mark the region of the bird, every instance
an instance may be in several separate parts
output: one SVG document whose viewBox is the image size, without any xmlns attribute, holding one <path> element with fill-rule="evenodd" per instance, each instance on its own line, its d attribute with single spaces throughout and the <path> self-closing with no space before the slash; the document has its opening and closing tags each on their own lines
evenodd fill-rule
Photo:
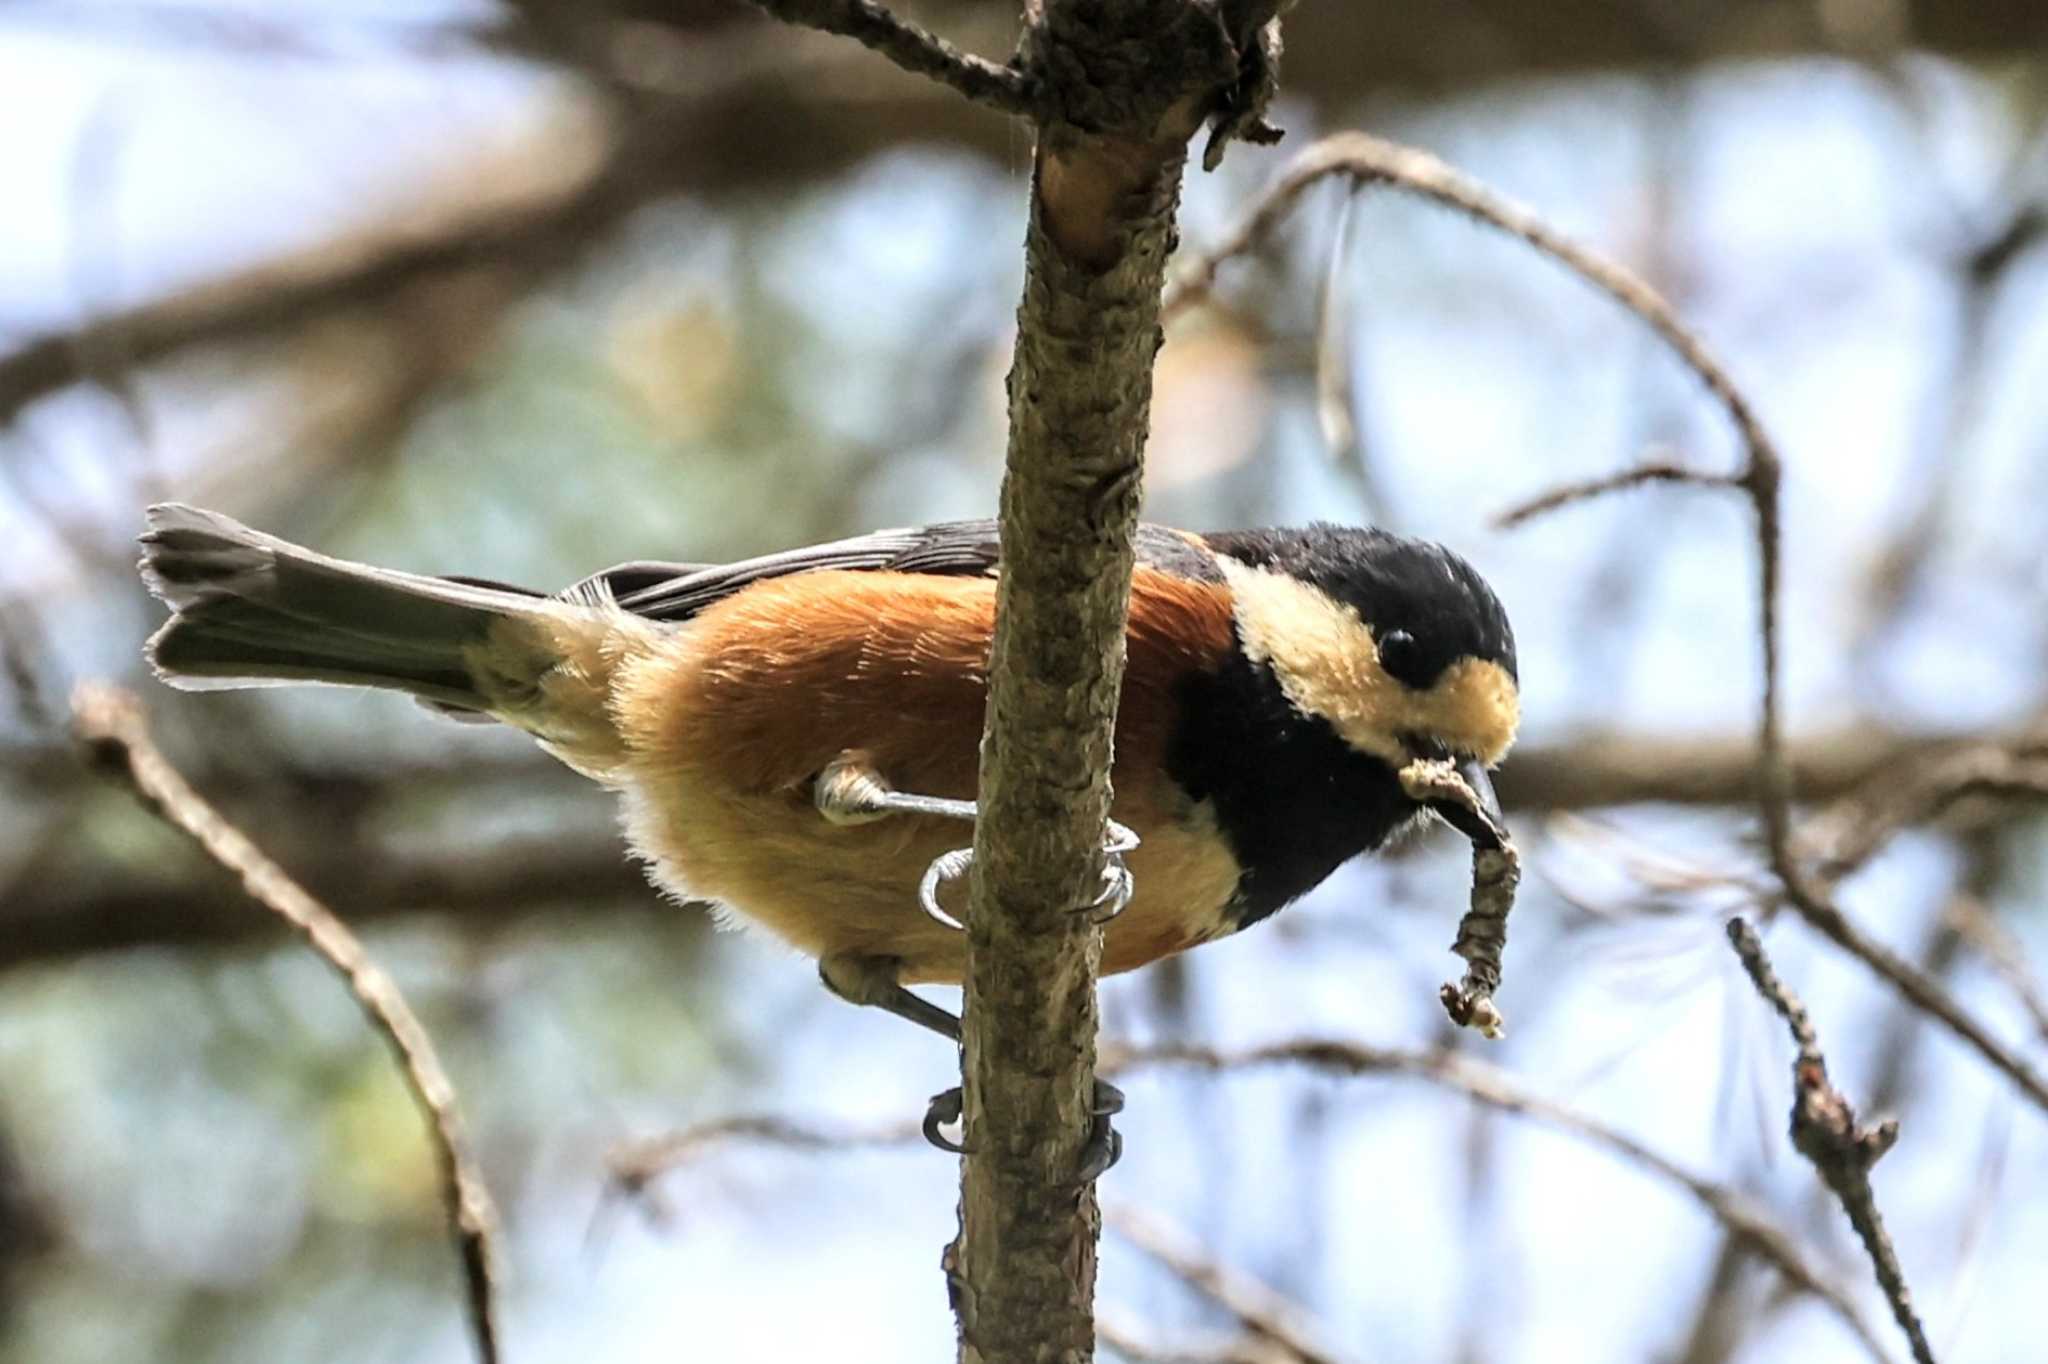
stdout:
<svg viewBox="0 0 2048 1364">
<path fill-rule="evenodd" d="M 401 572 L 333 559 L 201 508 L 170 502 L 147 510 L 141 575 L 172 613 L 145 648 L 162 681 L 191 691 L 308 682 L 396 690 L 453 717 L 497 721 L 525 731 L 558 760 L 620 795 L 627 839 L 657 885 L 680 900 L 710 903 L 722 922 L 753 924 L 815 959 L 827 989 L 959 1041 L 959 1017 L 909 987 L 962 982 L 966 950 L 957 915 L 960 821 L 972 818 L 1002 546 L 993 520 L 888 530 L 726 564 L 630 561 L 551 594 L 472 577 Z M 1510 750 L 1520 719 L 1513 629 L 1498 595 L 1465 559 L 1443 546 L 1380 529 L 1321 524 L 1198 534 L 1145 523 L 1138 528 L 1113 761 L 1112 836 L 1101 903 L 1103 975 L 1121 973 L 1258 924 L 1326 879 L 1340 865 L 1440 816 L 1464 829 L 1469 813 L 1412 799 L 1397 774 L 1416 759 L 1452 762 L 1491 819 L 1500 815 L 1487 774 Z M 1102 1085 L 1089 1165 L 1107 1167 L 1121 1146 L 1106 1120 L 1122 1097 Z M 951 1150 L 938 1125 L 958 1116 L 958 1089 L 934 1098 L 926 1134 Z"/>
</svg>

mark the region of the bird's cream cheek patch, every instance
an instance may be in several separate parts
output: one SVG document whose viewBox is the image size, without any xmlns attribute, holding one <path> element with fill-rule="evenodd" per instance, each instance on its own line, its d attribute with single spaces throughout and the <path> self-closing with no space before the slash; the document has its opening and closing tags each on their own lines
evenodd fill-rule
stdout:
<svg viewBox="0 0 2048 1364">
<path fill-rule="evenodd" d="M 1287 699 L 1300 711 L 1325 719 L 1350 745 L 1399 766 L 1409 759 L 1400 734 L 1426 734 L 1491 765 L 1511 747 L 1519 721 L 1518 688 L 1502 667 L 1490 661 L 1466 657 L 1455 663 L 1425 692 L 1406 687 L 1382 669 L 1373 635 L 1353 608 L 1288 575 L 1224 559 L 1220 563 L 1233 595 L 1238 633 L 1244 652 L 1254 662 L 1270 665 Z"/>
</svg>

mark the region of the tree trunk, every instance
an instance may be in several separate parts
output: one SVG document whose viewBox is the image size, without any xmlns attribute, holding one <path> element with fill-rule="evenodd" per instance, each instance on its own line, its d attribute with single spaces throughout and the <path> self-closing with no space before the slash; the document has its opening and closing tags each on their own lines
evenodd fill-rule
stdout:
<svg viewBox="0 0 2048 1364">
<path fill-rule="evenodd" d="M 1060 2 L 1030 13 L 1026 68 L 1037 76 L 1044 110 L 1034 167 L 1025 284 L 1009 391 L 1010 432 L 1001 507 L 1002 568 L 982 758 L 974 888 L 970 904 L 964 1071 L 966 1136 L 960 1235 L 948 1258 L 964 1364 L 1084 1362 L 1093 1356 L 1093 1296 L 1099 1216 L 1092 1186 L 1077 1182 L 1094 1090 L 1098 932 L 1085 912 L 1099 892 L 1116 712 L 1162 289 L 1189 137 L 1257 59 L 1257 32 L 1267 16 L 1229 15 L 1184 0 L 1114 7 Z"/>
</svg>

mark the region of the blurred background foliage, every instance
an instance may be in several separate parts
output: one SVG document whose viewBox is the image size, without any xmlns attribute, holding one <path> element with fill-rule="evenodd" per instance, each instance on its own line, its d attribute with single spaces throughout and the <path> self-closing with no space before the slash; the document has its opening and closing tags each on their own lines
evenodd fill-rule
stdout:
<svg viewBox="0 0 2048 1364">
<path fill-rule="evenodd" d="M 805 962 L 659 901 L 622 857 L 607 800 L 503 732 L 447 724 L 391 698 L 337 694 L 171 695 L 143 677 L 138 646 L 159 615 L 131 573 L 140 507 L 174 495 L 345 556 L 552 586 L 629 557 L 719 560 L 895 524 L 993 513 L 1029 160 L 1025 134 L 858 50 L 711 0 L 0 4 L 0 650 L 0 1358 L 40 1361 L 455 1360 L 467 1353 L 428 1153 L 405 1093 L 341 987 L 181 844 L 81 767 L 62 734 L 66 692 L 85 676 L 142 686 L 163 740 L 205 793 L 367 935 L 435 1032 L 460 1088 L 511 1235 L 513 1358 L 922 1360 L 951 1352 L 936 1250 L 953 1230 L 953 1165 L 923 1148 L 798 1153 L 720 1146 L 630 1201 L 611 1188 L 606 1156 L 624 1140 L 731 1113 L 774 1112 L 858 1126 L 913 1116 L 952 1071 L 942 1047 L 824 997 Z M 1902 779 L 1934 744 L 2037 736 L 2048 699 L 2048 251 L 2048 13 L 2029 0 L 1738 0 L 1718 7 L 1479 0 L 1455 7 L 1306 3 L 1290 16 L 1279 150 L 1243 148 L 1187 185 L 1183 238 L 1211 242 L 1287 154 L 1353 125 L 1431 148 L 1652 278 L 1729 358 L 1787 451 L 1788 682 L 1794 745 L 1815 807 Z M 1785 1046 L 1725 954 L 1719 922 L 1759 899 L 1743 762 L 1756 692 L 1753 550 L 1744 506 L 1697 491 L 1644 491 L 1501 532 L 1491 518 L 1518 498 L 1661 451 L 1702 469 L 1732 466 L 1733 442 L 1697 389 L 1630 320 L 1521 249 L 1417 205 L 1330 187 L 1172 332 L 1159 366 L 1146 515 L 1188 527 L 1363 519 L 1454 543 L 1501 588 L 1521 635 L 1528 727 L 1501 780 L 1531 861 L 1504 993 L 1516 1032 L 1487 1058 L 1773 1209 L 1880 1318 L 1859 1251 L 1782 1138 Z M 1104 1186 L 1304 1304 L 1336 1359 L 1806 1361 L 1863 1355 L 1836 1319 L 1750 1261 L 1681 1193 L 1581 1143 L 1412 1082 L 1134 1077 L 1126 1160 Z M 2048 1258 L 2048 1147 L 2040 1111 L 1856 964 L 1788 921 L 1771 938 L 1852 1097 L 1905 1123 L 1878 1189 L 1943 1359 L 2021 1359 Z M 1349 871 L 1259 931 L 1104 987 L 1109 1034 L 1239 1045 L 1306 1034 L 1431 1046 L 1464 863 L 1451 839 Z M 2003 800 L 1901 835 L 1845 886 L 1849 910 L 2038 1062 L 2048 1023 L 2014 963 L 2047 947 L 2048 845 L 2036 807 Z M 1103 1308 L 1145 1341 L 1213 1339 L 1230 1321 L 1112 1233 L 1104 1252 Z M 1007 52 L 1016 17 L 987 0 L 928 0 L 911 11 L 977 51 Z M 1355 428 L 1333 446 L 1318 398 Z"/>
</svg>

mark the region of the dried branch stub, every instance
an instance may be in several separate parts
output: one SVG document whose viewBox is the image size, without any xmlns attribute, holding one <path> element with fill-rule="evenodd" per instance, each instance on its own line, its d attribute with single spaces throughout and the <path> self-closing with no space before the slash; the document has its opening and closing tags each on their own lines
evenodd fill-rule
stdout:
<svg viewBox="0 0 2048 1364">
<path fill-rule="evenodd" d="M 1443 985 L 1439 995 L 1448 1015 L 1457 1026 L 1473 1028 L 1492 1041 L 1506 1036 L 1505 1018 L 1492 998 L 1500 985 L 1508 919 L 1521 875 L 1519 856 L 1508 833 L 1493 810 L 1448 760 L 1419 760 L 1406 765 L 1398 775 L 1405 794 L 1440 814 L 1469 838 L 1473 846 L 1473 875 L 1469 907 L 1462 918 L 1452 950 L 1469 964 L 1461 981 Z"/>
<path fill-rule="evenodd" d="M 293 927 L 317 955 L 336 970 L 365 1015 L 398 1056 L 404 1078 L 425 1118 L 437 1159 L 446 1210 L 463 1271 L 470 1325 L 482 1364 L 497 1364 L 502 1355 L 495 1300 L 501 1275 L 496 1210 L 465 1132 L 454 1088 L 426 1030 L 387 972 L 371 959 L 351 930 L 207 803 L 158 750 L 150 734 L 141 704 L 130 692 L 89 681 L 76 688 L 72 702 L 74 732 L 89 766 L 126 785 L 146 809 L 192 840 L 214 863 L 237 876 L 249 898 Z"/>
<path fill-rule="evenodd" d="M 1870 1183 L 1870 1170 L 1898 1142 L 1899 1125 L 1889 1117 L 1869 1127 L 1860 1123 L 1853 1105 L 1832 1083 L 1818 1037 L 1804 1004 L 1777 975 L 1756 933 L 1739 915 L 1726 925 L 1730 942 L 1759 995 L 1784 1018 L 1798 1052 L 1792 1067 L 1793 1097 L 1789 1129 L 1792 1144 L 1815 1168 L 1823 1183 L 1834 1193 L 1870 1257 L 1878 1283 L 1919 1364 L 1934 1364 L 1934 1357 Z"/>
</svg>

